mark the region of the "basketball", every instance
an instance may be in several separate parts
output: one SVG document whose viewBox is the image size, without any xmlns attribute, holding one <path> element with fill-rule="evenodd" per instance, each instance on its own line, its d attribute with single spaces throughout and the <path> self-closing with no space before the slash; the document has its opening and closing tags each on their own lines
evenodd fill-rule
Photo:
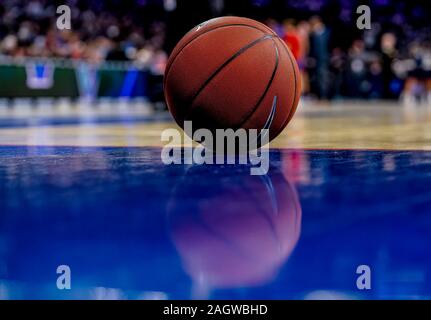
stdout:
<svg viewBox="0 0 431 320">
<path fill-rule="evenodd" d="M 169 109 L 177 124 L 182 128 L 185 121 L 192 121 L 193 130 L 204 128 L 213 131 L 217 129 L 269 129 L 269 142 L 279 135 L 291 120 L 296 110 L 299 100 L 301 89 L 300 76 L 297 64 L 287 45 L 270 28 L 259 22 L 247 18 L 233 17 L 223 17 L 210 20 L 199 25 L 186 34 L 173 50 L 168 60 L 164 77 L 164 94 Z"/>
</svg>

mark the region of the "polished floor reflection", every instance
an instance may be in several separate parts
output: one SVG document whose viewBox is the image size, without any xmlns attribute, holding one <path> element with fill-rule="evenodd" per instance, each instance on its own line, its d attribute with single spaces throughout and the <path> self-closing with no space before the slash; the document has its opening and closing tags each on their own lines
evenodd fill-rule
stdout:
<svg viewBox="0 0 431 320">
<path fill-rule="evenodd" d="M 36 299 L 43 298 L 66 299 L 200 299 L 301 299 L 342 298 L 365 299 L 431 298 L 431 152 L 421 151 L 303 150 L 297 149 L 271 150 L 270 169 L 267 176 L 250 176 L 249 166 L 166 166 L 160 161 L 160 148 L 32 147 L 5 147 L 0 147 L 0 299 Z M 72 289 L 60 291 L 56 286 L 58 265 L 67 265 L 71 268 Z M 358 290 L 356 270 L 361 264 L 371 267 L 371 290 Z"/>
</svg>

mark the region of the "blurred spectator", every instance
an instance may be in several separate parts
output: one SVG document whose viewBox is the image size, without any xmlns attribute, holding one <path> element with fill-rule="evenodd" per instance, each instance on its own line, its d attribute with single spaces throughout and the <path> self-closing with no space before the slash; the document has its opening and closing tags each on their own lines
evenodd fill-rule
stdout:
<svg viewBox="0 0 431 320">
<path fill-rule="evenodd" d="M 304 20 L 299 22 L 296 30 L 298 38 L 300 43 L 299 48 L 298 65 L 301 73 L 302 83 L 302 90 L 303 94 L 309 94 L 310 92 L 309 76 L 307 70 L 307 58 L 309 53 L 310 43 L 310 26 L 309 22 Z"/>
<path fill-rule="evenodd" d="M 106 58 L 107 61 L 125 61 L 129 60 L 127 56 L 124 47 L 123 49 L 123 44 L 119 42 L 115 42 L 113 48 L 107 53 Z"/>
<path fill-rule="evenodd" d="M 405 103 L 413 103 L 417 101 L 422 101 L 427 103 L 431 103 L 431 44 L 422 45 L 418 42 L 414 42 L 409 47 L 409 54 L 410 60 L 407 64 L 408 68 L 406 84 L 402 96 Z"/>
<path fill-rule="evenodd" d="M 330 83 L 333 85 L 330 88 L 329 96 L 336 99 L 342 97 L 343 93 L 343 85 L 344 85 L 343 81 L 345 77 L 345 72 L 347 60 L 346 54 L 344 52 L 341 48 L 338 47 L 333 49 L 330 60 L 330 76 L 331 74 Z"/>
<path fill-rule="evenodd" d="M 286 20 L 284 23 L 284 34 L 282 38 L 286 43 L 290 49 L 293 55 L 296 60 L 299 60 L 301 52 L 301 44 L 299 36 L 297 32 L 296 27 L 293 20 Z"/>
<path fill-rule="evenodd" d="M 349 50 L 348 55 L 348 64 L 346 76 L 347 87 L 346 88 L 348 95 L 355 98 L 366 98 L 369 89 L 369 84 L 367 81 L 367 73 L 368 69 L 367 66 L 370 60 L 369 53 L 365 49 L 365 43 L 361 40 L 355 40 Z"/>
<path fill-rule="evenodd" d="M 383 91 L 383 98 L 390 99 L 396 97 L 396 94 L 392 88 L 391 84 L 395 76 L 392 67 L 394 59 L 397 57 L 397 51 L 396 47 L 397 41 L 395 34 L 391 33 L 384 33 L 381 38 L 381 45 L 380 49 L 382 56 L 383 66 L 383 70 L 382 70 L 384 86 Z"/>
<path fill-rule="evenodd" d="M 310 79 L 311 91 L 316 94 L 319 99 L 328 99 L 328 91 L 329 79 L 328 75 L 329 63 L 329 31 L 319 16 L 315 16 L 310 19 L 311 31 L 310 35 L 309 68 Z"/>
</svg>

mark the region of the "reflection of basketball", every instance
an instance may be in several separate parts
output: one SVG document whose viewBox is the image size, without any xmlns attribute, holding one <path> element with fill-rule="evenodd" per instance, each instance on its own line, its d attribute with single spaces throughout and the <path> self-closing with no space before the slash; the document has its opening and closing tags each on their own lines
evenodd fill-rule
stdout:
<svg viewBox="0 0 431 320">
<path fill-rule="evenodd" d="M 254 20 L 236 17 L 224 17 L 210 20 L 198 26 L 185 35 L 173 51 L 167 64 L 164 83 L 166 100 L 170 110 L 177 123 L 182 127 L 185 120 L 193 121 L 193 128 L 222 129 L 232 128 L 259 129 L 268 128 L 270 132 L 270 140 L 276 137 L 286 126 L 294 114 L 299 100 L 300 84 L 298 67 L 290 51 L 285 44 L 271 29 Z M 275 109 L 273 105 L 275 95 L 278 99 Z"/>
<path fill-rule="evenodd" d="M 301 222 L 301 208 L 296 192 L 279 171 L 272 169 L 268 176 L 249 176 L 247 167 L 243 173 L 234 168 L 223 168 L 209 172 L 203 167 L 192 167 L 178 186 L 168 206 L 171 235 L 187 272 L 196 282 L 203 283 L 212 288 L 251 286 L 265 283 L 275 276 L 296 245 L 300 234 Z M 196 195 L 196 190 L 206 190 L 205 196 L 200 199 Z M 205 179 L 200 178 L 203 172 L 207 173 Z"/>
</svg>

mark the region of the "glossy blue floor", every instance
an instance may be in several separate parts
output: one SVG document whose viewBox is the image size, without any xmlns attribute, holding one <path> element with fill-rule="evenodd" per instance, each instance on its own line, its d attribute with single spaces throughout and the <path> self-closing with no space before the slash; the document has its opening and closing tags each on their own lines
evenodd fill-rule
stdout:
<svg viewBox="0 0 431 320">
<path fill-rule="evenodd" d="M 251 176 L 249 165 L 164 165 L 160 159 L 161 148 L 146 146 L 79 146 L 39 145 L 33 140 L 27 145 L 0 145 L 0 299 L 301 299 L 413 299 L 431 298 L 431 152 L 423 142 L 424 150 L 375 150 L 322 148 L 273 148 L 270 152 L 270 169 L 266 176 Z M 72 290 L 59 290 L 56 285 L 59 265 L 68 265 L 71 271 Z M 364 264 L 371 269 L 371 290 L 358 290 L 358 268 Z M 299 115 L 296 123 L 312 118 L 308 115 Z M 293 123 L 293 134 L 299 124 Z"/>
<path fill-rule="evenodd" d="M 149 148 L 1 147 L 0 152 L 0 231 L 0 291 L 4 298 L 72 298 L 87 299 L 101 297 L 138 299 L 156 297 L 163 298 L 280 299 L 329 298 L 426 298 L 431 296 L 431 257 L 428 252 L 431 245 L 431 188 L 431 152 L 274 150 L 270 152 L 271 166 L 267 176 L 250 176 L 248 166 L 164 166 L 160 160 L 160 150 Z M 57 265 L 71 266 L 74 290 L 59 291 L 55 286 Z M 361 265 L 368 265 L 373 269 L 372 290 L 358 291 L 356 268 Z"/>
</svg>

